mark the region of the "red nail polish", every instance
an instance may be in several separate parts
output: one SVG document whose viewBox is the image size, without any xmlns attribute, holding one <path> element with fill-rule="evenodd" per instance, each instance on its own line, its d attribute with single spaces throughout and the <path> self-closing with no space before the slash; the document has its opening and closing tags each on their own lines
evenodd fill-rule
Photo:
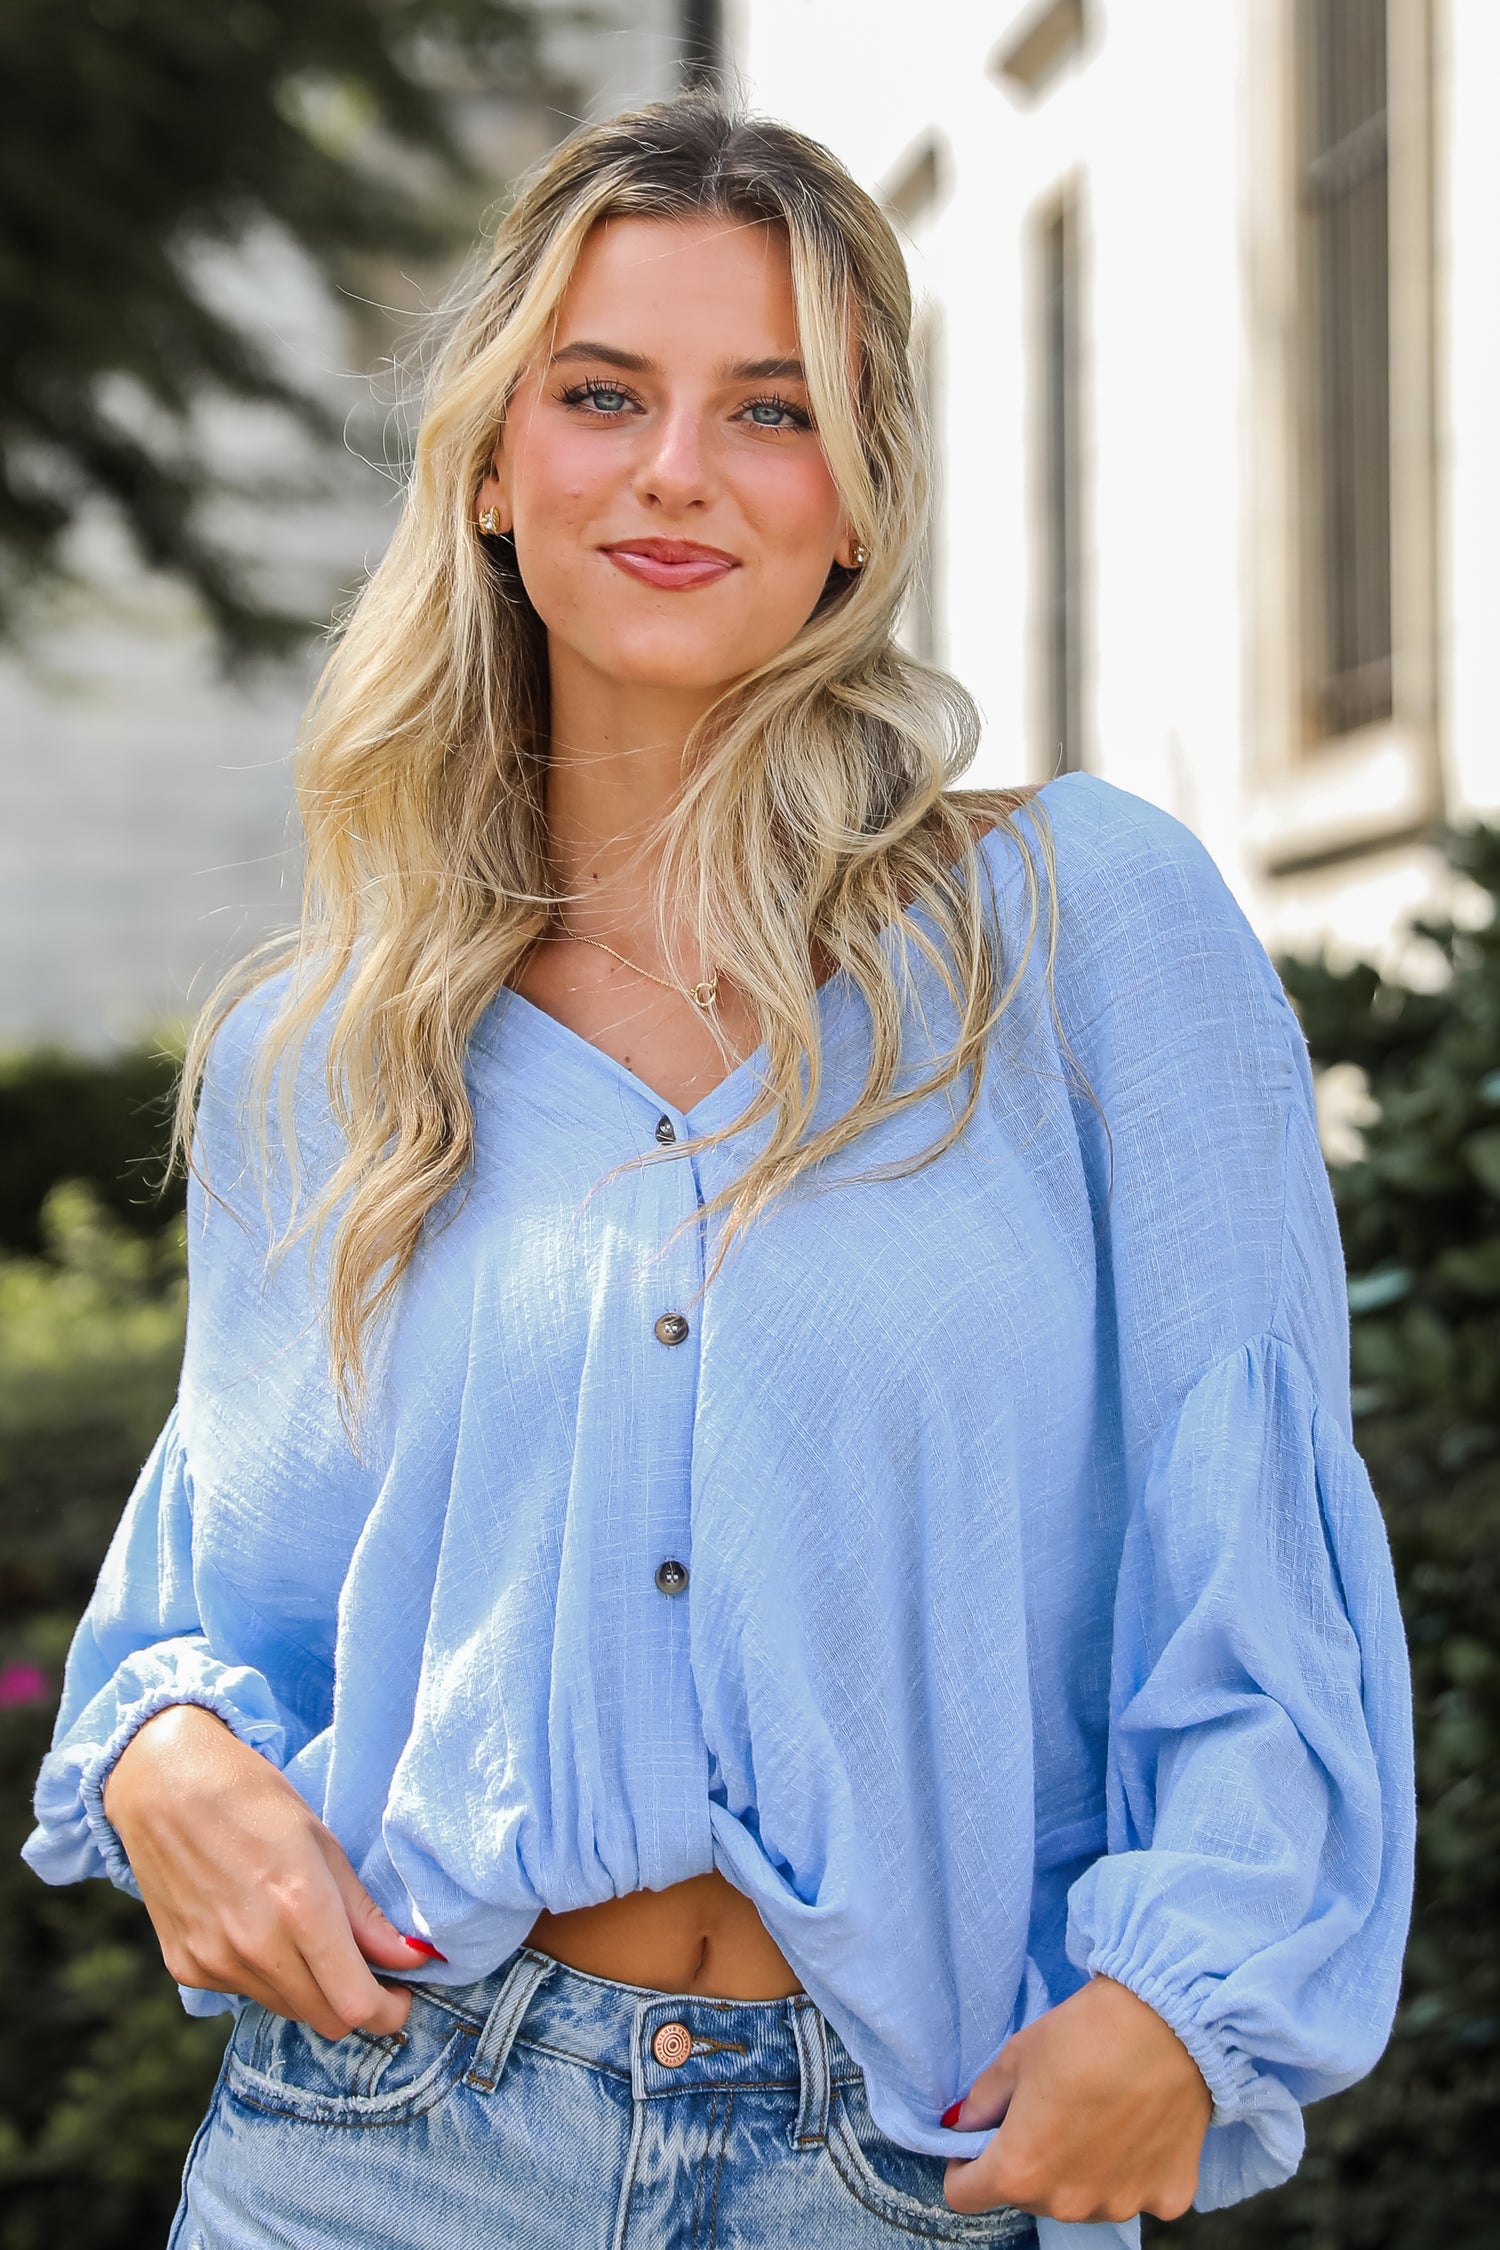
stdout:
<svg viewBox="0 0 1500 2250">
<path fill-rule="evenodd" d="M 942 2115 L 940 2122 L 946 2128 L 952 2128 L 956 2126 L 962 2106 L 962 2100 L 957 2100 Z"/>
<path fill-rule="evenodd" d="M 436 1947 L 421 1939 L 403 1934 L 403 1941 L 412 1949 L 429 1958 L 446 1963 L 447 1958 Z"/>
</svg>

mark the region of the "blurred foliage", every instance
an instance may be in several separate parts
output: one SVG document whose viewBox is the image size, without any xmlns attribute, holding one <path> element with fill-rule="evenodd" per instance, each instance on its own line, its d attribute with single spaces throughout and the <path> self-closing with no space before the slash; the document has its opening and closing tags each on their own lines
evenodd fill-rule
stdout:
<svg viewBox="0 0 1500 2250">
<path fill-rule="evenodd" d="M 41 1209 L 48 1193 L 60 1180 L 88 1181 L 107 1211 L 137 1233 L 155 1234 L 182 1209 L 182 1180 L 164 1180 L 180 1055 L 163 1046 L 139 1046 L 97 1061 L 51 1049 L 0 1057 L 0 1249 L 35 1254 L 42 1249 Z"/>
<path fill-rule="evenodd" d="M 145 562 L 193 587 L 231 660 L 271 651 L 307 637 L 307 620 L 279 614 L 204 523 L 233 487 L 199 436 L 193 409 L 205 394 L 275 409 L 316 435 L 333 436 L 337 422 L 203 286 L 205 258 L 269 227 L 291 240 L 330 284 L 357 283 L 363 258 L 448 252 L 453 234 L 442 200 L 464 182 L 475 205 L 481 190 L 452 130 L 443 81 L 467 76 L 513 87 L 536 78 L 535 0 L 67 0 L 7 0 L 0 12 L 0 627 L 16 628 L 25 592 L 64 573 L 64 535 L 89 499 L 112 501 Z"/>
<path fill-rule="evenodd" d="M 1452 974 L 1439 992 L 1414 992 L 1362 965 L 1340 973 L 1323 964 L 1280 963 L 1317 1064 L 1354 1063 L 1364 1070 L 1377 1115 L 1363 1130 L 1363 1157 L 1332 1174 L 1349 1269 L 1356 1432 L 1390 1529 L 1415 1673 L 1420 1819 L 1417 1903 L 1400 2012 L 1388 2053 L 1369 2081 L 1307 2112 L 1308 2156 L 1288 2186 L 1230 2210 L 1153 2231 L 1224 2250 L 1489 2250 L 1500 2208 L 1500 830 L 1480 828 L 1450 838 L 1452 863 L 1490 898 L 1493 918 L 1475 930 L 1429 921 L 1417 929 L 1443 951 Z"/>
<path fill-rule="evenodd" d="M 0 1258 L 0 1955 L 13 1965 L 0 2001 L 0 2250 L 159 2250 L 168 2232 L 185 2151 L 210 2096 L 226 2026 L 185 2016 L 140 1904 L 98 1881 L 58 1891 L 43 1886 L 17 1856 L 30 1822 L 30 1791 L 49 1736 L 64 1651 L 131 1483 L 171 1403 L 180 1359 L 185 1292 L 180 1218 L 154 1237 L 122 1226 L 89 1186 L 65 1182 L 48 1193 L 36 1227 L 41 1256 Z M 82 1113 L 99 1119 L 119 1104 L 91 1167 L 103 1171 L 136 1126 L 138 1153 L 148 1148 L 130 1074 L 104 1066 Z"/>
<path fill-rule="evenodd" d="M 109 1219 L 89 1187 L 76 1182 L 60 1184 L 48 1197 L 43 1213 L 44 1257 L 0 1259 L 0 1632 L 13 1621 L 57 1612 L 72 1620 L 82 1609 L 123 1502 L 171 1404 L 181 1354 L 185 1290 L 182 1220 L 154 1240 L 130 1234 Z"/>
<path fill-rule="evenodd" d="M 1424 925 L 1452 968 L 1441 992 L 1414 992 L 1368 968 L 1282 963 L 1318 1064 L 1358 1063 L 1376 1106 L 1361 1158 L 1333 1175 L 1349 1263 L 1357 1437 L 1386 1509 L 1416 1671 L 1421 1811 L 1418 1902 L 1401 2009 L 1388 2055 L 1367 2082 L 1308 2111 L 1309 2154 L 1293 2183 L 1237 2207 L 1146 2234 L 1230 2250 L 1487 2250 L 1500 2192 L 1500 1598 L 1500 915 L 1476 931 Z M 142 1159 L 156 1143 L 159 1115 L 129 1070 L 71 1065 L 66 1090 L 11 1116 L 3 1162 L 35 1184 L 8 1205 L 11 1240 L 37 1253 L 0 1260 L 0 1943 L 28 1972 L 5 1982 L 0 2073 L 0 2250 L 155 2250 L 165 2236 L 183 2155 L 209 2095 L 225 2027 L 184 2018 L 140 1907 L 100 1882 L 51 1892 L 15 1860 L 67 1640 L 123 1500 L 173 1394 L 183 1315 L 180 1221 L 154 1233 L 133 1188 L 106 1184 L 133 1132 Z M 1478 830 L 1452 840 L 1456 865 L 1500 906 L 1500 831 Z M 101 1122 L 92 1157 L 81 1125 L 65 1154 L 99 1189 L 54 1183 L 69 1106 Z M 24 1156 L 20 1115 L 35 1117 L 41 1148 Z"/>
</svg>

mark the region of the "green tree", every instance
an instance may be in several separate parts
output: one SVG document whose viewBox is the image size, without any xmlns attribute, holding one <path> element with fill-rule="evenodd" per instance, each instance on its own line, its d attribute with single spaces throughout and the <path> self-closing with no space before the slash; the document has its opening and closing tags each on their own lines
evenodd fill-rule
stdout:
<svg viewBox="0 0 1500 2250">
<path fill-rule="evenodd" d="M 0 629 L 15 628 L 26 593 L 63 575 L 65 536 L 84 504 L 101 497 L 114 505 L 145 562 L 194 588 L 231 659 L 268 651 L 306 634 L 305 620 L 282 616 L 204 523 L 233 486 L 204 445 L 194 408 L 212 394 L 276 409 L 309 432 L 331 435 L 328 411 L 202 289 L 203 257 L 269 225 L 294 242 L 331 285 L 347 282 L 376 254 L 429 255 L 452 240 L 441 197 L 464 185 L 475 209 L 481 189 L 453 133 L 437 67 L 516 85 L 538 70 L 532 0 L 9 0 L 0 12 Z"/>
<path fill-rule="evenodd" d="M 1389 1525 L 1413 1661 L 1418 1753 L 1419 1829 L 1417 1901 L 1401 2006 L 1389 2052 L 1368 2081 L 1308 2113 L 1309 2151 L 1297 2179 L 1274 2193 L 1170 2231 L 1215 2250 L 1479 2250 L 1493 2241 L 1500 2198 L 1500 1334 L 1500 829 L 1478 828 L 1450 838 L 1452 863 L 1490 897 L 1490 918 L 1475 930 L 1432 921 L 1418 926 L 1443 952 L 1451 974 L 1438 992 L 1415 991 L 1365 965 L 1337 973 L 1325 964 L 1281 963 L 1317 1064 L 1356 1063 L 1366 1072 L 1376 1111 L 1360 1161 L 1335 1169 L 1334 1184 L 1349 1265 L 1356 1433 Z"/>
</svg>

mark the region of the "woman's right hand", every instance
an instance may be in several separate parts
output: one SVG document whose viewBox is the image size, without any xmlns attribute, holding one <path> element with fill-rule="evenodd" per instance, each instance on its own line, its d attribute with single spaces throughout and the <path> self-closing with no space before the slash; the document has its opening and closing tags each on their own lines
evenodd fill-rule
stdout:
<svg viewBox="0 0 1500 2250">
<path fill-rule="evenodd" d="M 432 1954 L 402 1937 L 365 1891 L 338 1842 L 284 1776 L 208 1710 L 181 1704 L 159 1713 L 135 1733 L 105 1780 L 104 1813 L 119 1835 L 174 1980 L 190 1987 L 241 1994 L 336 2041 L 356 2027 L 378 2035 L 399 2031 L 411 2005 L 408 1991 L 379 1983 L 371 1967 L 405 1971 L 423 1965 Z"/>
</svg>

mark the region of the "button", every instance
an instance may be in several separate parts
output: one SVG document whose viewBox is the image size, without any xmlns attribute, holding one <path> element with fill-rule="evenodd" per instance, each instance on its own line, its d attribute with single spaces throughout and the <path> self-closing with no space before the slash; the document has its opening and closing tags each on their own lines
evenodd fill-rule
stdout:
<svg viewBox="0 0 1500 2250">
<path fill-rule="evenodd" d="M 661 1145 L 669 1145 L 675 1142 L 675 1129 L 669 1116 L 664 1113 L 658 1118 L 655 1128 L 655 1138 Z"/>
<path fill-rule="evenodd" d="M 657 1568 L 654 1575 L 657 1588 L 665 1595 L 675 1595 L 686 1589 L 690 1575 L 687 1566 L 675 1558 L 667 1558 Z"/>
<path fill-rule="evenodd" d="M 663 1345 L 676 1346 L 686 1339 L 689 1333 L 689 1323 L 683 1315 L 677 1312 L 669 1312 L 658 1317 L 654 1324 L 654 1334 Z"/>
<path fill-rule="evenodd" d="M 691 2055 L 693 2043 L 692 2035 L 687 2025 L 674 2021 L 659 2026 L 653 2037 L 651 2049 L 657 2062 L 665 2068 L 674 2069 L 681 2066 Z"/>
</svg>

